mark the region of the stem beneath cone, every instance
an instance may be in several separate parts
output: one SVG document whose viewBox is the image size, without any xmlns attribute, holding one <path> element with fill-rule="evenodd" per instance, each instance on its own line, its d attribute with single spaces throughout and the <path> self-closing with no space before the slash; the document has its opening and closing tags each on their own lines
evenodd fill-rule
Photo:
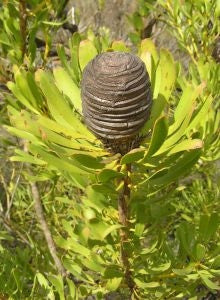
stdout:
<svg viewBox="0 0 220 300">
<path fill-rule="evenodd" d="M 124 181 L 124 185 L 118 199 L 118 205 L 119 221 L 123 227 L 120 231 L 120 244 L 121 260 L 124 268 L 125 276 L 125 280 L 130 290 L 131 294 L 133 293 L 135 286 L 130 268 L 129 255 L 128 247 L 129 243 L 129 226 L 130 228 L 129 219 L 129 209 L 128 205 L 130 197 L 130 179 L 129 174 L 131 171 L 131 166 L 129 163 L 127 166 L 126 164 L 126 169 L 127 173 L 123 180 Z"/>
</svg>

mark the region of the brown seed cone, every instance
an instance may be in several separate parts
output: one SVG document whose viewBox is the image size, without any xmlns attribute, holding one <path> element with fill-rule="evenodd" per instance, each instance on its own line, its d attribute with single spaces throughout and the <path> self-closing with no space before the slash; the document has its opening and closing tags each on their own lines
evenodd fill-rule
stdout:
<svg viewBox="0 0 220 300">
<path fill-rule="evenodd" d="M 138 147 L 140 140 L 138 133 L 140 129 L 149 118 L 151 105 L 152 101 L 151 97 L 150 82 L 144 63 L 139 58 L 132 54 L 120 52 L 106 52 L 95 57 L 84 69 L 82 81 L 82 97 L 83 111 L 85 122 L 88 127 L 98 138 L 102 140 L 105 146 L 114 153 L 120 153 L 124 154 L 133 148 Z"/>
</svg>

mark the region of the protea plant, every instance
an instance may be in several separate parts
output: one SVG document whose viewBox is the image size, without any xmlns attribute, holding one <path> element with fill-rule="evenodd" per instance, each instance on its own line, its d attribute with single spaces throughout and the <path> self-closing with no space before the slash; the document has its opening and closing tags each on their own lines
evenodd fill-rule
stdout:
<svg viewBox="0 0 220 300">
<path fill-rule="evenodd" d="M 10 105 L 8 109 L 12 126 L 7 128 L 10 132 L 27 141 L 28 153 L 18 149 L 12 159 L 37 165 L 37 181 L 41 173 L 53 174 L 64 177 L 75 186 L 81 202 L 73 200 L 71 223 L 55 236 L 56 244 L 65 250 L 63 260 L 66 269 L 82 282 L 78 290 L 85 297 L 85 286 L 88 293 L 97 294 L 100 300 L 105 293 L 127 286 L 131 296 L 148 298 L 149 288 L 158 286 L 147 272 L 149 256 L 154 250 L 157 244 L 151 245 L 152 240 L 148 240 L 146 223 L 153 220 L 148 207 L 151 195 L 167 191 L 166 187 L 191 168 L 200 157 L 202 142 L 199 138 L 199 130 L 204 115 L 209 109 L 212 100 L 210 96 L 206 95 L 203 102 L 196 104 L 196 99 L 201 95 L 205 84 L 194 86 L 185 80 L 178 80 L 178 91 L 173 92 L 178 72 L 178 68 L 169 52 L 162 50 L 158 54 L 153 43 L 149 40 L 143 41 L 139 50 L 139 58 L 131 54 L 122 42 L 112 43 L 112 49 L 117 51 L 100 54 L 91 40 L 81 41 L 76 33 L 71 41 L 71 62 L 67 61 L 62 47 L 58 50 L 64 67 L 55 68 L 52 73 L 39 69 L 35 74 L 20 70 L 15 70 L 15 82 L 7 83 L 15 98 L 9 98 Z M 178 102 L 177 108 L 174 112 L 169 104 Z M 80 86 L 82 86 L 82 102 L 80 96 Z M 168 256 L 163 257 L 163 265 Z M 84 68 L 81 84 L 81 72 Z M 65 239 L 62 232 L 66 232 Z M 79 268 L 74 267 L 77 262 Z"/>
</svg>

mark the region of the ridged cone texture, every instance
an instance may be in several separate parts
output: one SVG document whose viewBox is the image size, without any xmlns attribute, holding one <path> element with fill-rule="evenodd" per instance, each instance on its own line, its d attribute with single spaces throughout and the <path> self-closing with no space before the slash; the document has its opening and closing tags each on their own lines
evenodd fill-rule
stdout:
<svg viewBox="0 0 220 300">
<path fill-rule="evenodd" d="M 97 56 L 91 61 L 87 65 L 83 72 L 82 83 L 82 99 L 84 119 L 87 126 L 98 138 L 102 140 L 106 148 L 115 153 L 125 153 L 139 145 L 141 139 L 137 134 L 149 117 L 152 102 L 150 84 L 150 80 L 144 64 L 138 57 L 130 53 L 118 52 L 107 52 Z"/>
</svg>

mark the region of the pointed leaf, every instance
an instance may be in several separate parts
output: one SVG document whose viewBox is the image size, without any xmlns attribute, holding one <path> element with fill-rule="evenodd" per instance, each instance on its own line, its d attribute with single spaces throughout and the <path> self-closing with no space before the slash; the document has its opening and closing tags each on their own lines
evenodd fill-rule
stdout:
<svg viewBox="0 0 220 300">
<path fill-rule="evenodd" d="M 121 158 L 121 164 L 127 164 L 132 163 L 139 160 L 143 158 L 145 150 L 146 149 L 134 149 L 132 150 L 126 154 Z"/>
<path fill-rule="evenodd" d="M 81 69 L 83 72 L 83 70 L 88 63 L 90 61 L 98 54 L 97 51 L 97 50 L 94 45 L 90 40 L 83 40 L 85 41 L 81 41 L 79 47 L 79 60 Z"/>
<path fill-rule="evenodd" d="M 163 111 L 166 104 L 166 102 L 165 98 L 160 95 L 159 95 L 157 99 L 153 100 L 153 105 L 151 110 L 151 114 L 149 120 L 145 123 L 143 127 L 140 131 L 140 136 L 143 135 L 144 137 L 153 126 L 155 122 L 160 116 Z M 143 144 L 145 140 L 141 143 Z"/>
<path fill-rule="evenodd" d="M 71 52 L 71 58 L 70 69 L 73 70 L 74 76 L 75 79 L 77 84 L 80 82 L 80 76 L 81 78 L 79 63 L 79 47 L 81 39 L 81 35 L 77 32 L 75 32 L 72 37 L 69 44 Z"/>
<path fill-rule="evenodd" d="M 68 74 L 63 68 L 58 67 L 53 70 L 53 71 L 56 82 L 56 84 L 59 90 L 69 97 L 70 100 L 77 112 L 78 111 L 81 115 L 82 113 L 82 105 L 81 101 L 80 90 Z"/>
<path fill-rule="evenodd" d="M 124 174 L 111 169 L 103 169 L 99 174 L 98 176 L 99 180 L 100 181 L 106 183 L 104 182 L 109 182 L 111 179 L 116 178 L 121 178 L 125 175 Z"/>
<path fill-rule="evenodd" d="M 154 179 L 150 179 L 150 181 L 152 184 L 161 185 L 166 185 L 176 180 L 185 173 L 189 171 L 192 166 L 197 162 L 200 156 L 201 152 L 202 151 L 195 149 L 197 150 L 191 150 L 191 151 L 184 154 L 182 158 L 180 158 L 174 166 L 172 166 L 166 174 L 158 178 Z"/>
<path fill-rule="evenodd" d="M 212 96 L 210 95 L 205 101 L 202 106 L 198 112 L 192 120 L 188 127 L 187 128 L 186 133 L 187 133 L 191 130 L 197 128 L 198 125 L 202 124 L 204 119 L 207 114 L 209 109 L 210 109 L 211 105 L 211 104 L 213 100 Z"/>
<path fill-rule="evenodd" d="M 161 67 L 161 78 L 162 78 L 159 90 L 159 94 L 163 95 L 164 98 L 168 101 L 172 92 L 176 79 L 176 67 L 174 62 L 173 57 L 170 52 L 164 49 L 161 49 L 160 54 L 160 59 L 158 67 Z"/>
<path fill-rule="evenodd" d="M 155 123 L 151 139 L 150 143 L 149 148 L 142 162 L 144 162 L 151 156 L 160 149 L 160 148 L 166 139 L 168 131 L 168 125 L 167 120 L 165 116 L 159 118 Z"/>
<path fill-rule="evenodd" d="M 175 145 L 167 154 L 168 156 L 178 152 L 191 150 L 194 149 L 202 148 L 203 144 L 202 140 L 196 139 L 192 139 L 194 140 L 185 140 Z"/>
<path fill-rule="evenodd" d="M 112 46 L 111 44 L 111 48 L 115 51 L 128 52 L 130 52 L 130 49 L 127 47 L 126 47 L 125 43 L 121 40 L 118 41 L 113 41 Z"/>
<path fill-rule="evenodd" d="M 183 121 L 190 112 L 191 111 L 193 106 L 194 106 L 195 101 L 197 98 L 201 93 L 205 86 L 203 82 L 202 84 L 196 87 L 196 88 L 191 85 L 188 84 L 183 91 L 182 95 L 180 99 L 176 109 L 175 108 L 174 117 L 175 121 L 173 125 L 170 126 L 169 131 L 169 135 L 170 135 L 178 129 Z"/>
</svg>

